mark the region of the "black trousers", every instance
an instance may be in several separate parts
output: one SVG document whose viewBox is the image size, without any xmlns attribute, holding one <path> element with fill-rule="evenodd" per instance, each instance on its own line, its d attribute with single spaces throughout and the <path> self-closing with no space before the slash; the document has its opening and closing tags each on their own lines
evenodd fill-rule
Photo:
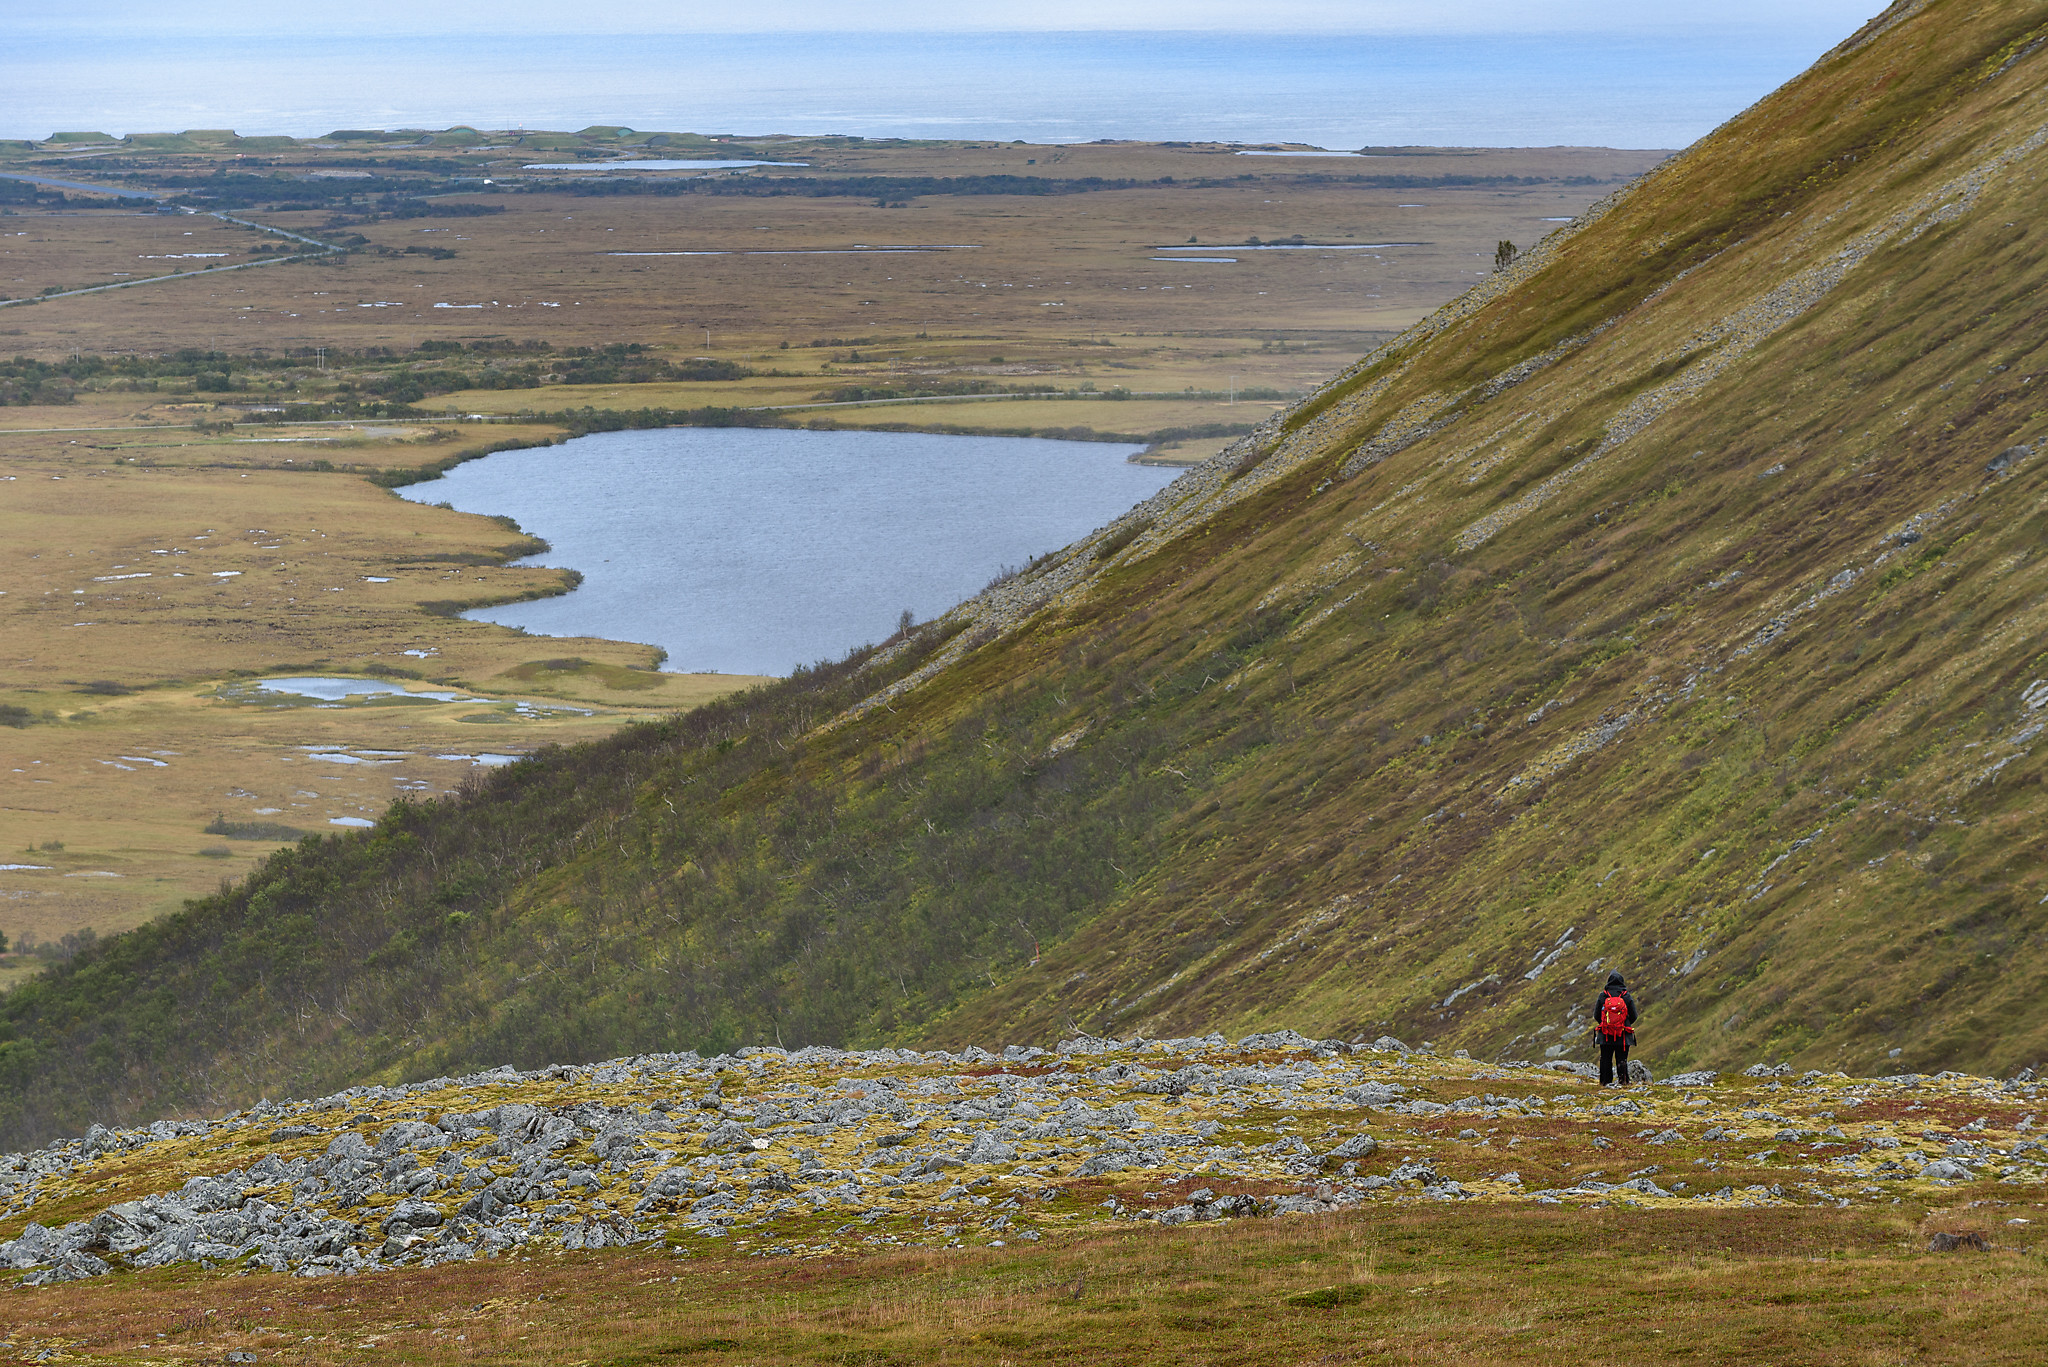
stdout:
<svg viewBox="0 0 2048 1367">
<path fill-rule="evenodd" d="M 1600 1081 L 1603 1086 L 1612 1083 L 1625 1086 L 1629 1083 L 1627 1058 L 1630 1041 L 1626 1037 L 1619 1039 L 1600 1036 Z"/>
</svg>

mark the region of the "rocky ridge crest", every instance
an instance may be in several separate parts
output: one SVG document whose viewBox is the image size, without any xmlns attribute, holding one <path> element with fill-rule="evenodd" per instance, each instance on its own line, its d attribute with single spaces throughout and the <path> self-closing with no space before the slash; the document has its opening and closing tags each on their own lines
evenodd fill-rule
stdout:
<svg viewBox="0 0 2048 1367">
<path fill-rule="evenodd" d="M 972 1242 L 998 1247 L 1127 1220 L 1175 1224 L 1244 1216 L 1322 1213 L 1377 1202 L 1454 1201 L 1667 1207 L 1891 1202 L 1912 1184 L 2040 1183 L 2048 1155 L 2035 1130 L 2036 1083 L 1955 1075 L 1852 1078 L 1759 1064 L 1736 1077 L 1695 1071 L 1604 1093 L 1583 1063 L 1491 1063 L 1414 1051 L 1392 1037 L 1350 1043 L 1275 1031 L 1238 1039 L 1066 1039 L 1055 1049 L 933 1051 L 752 1048 L 708 1059 L 686 1052 L 349 1090 L 316 1100 L 262 1104 L 222 1118 L 89 1133 L 1 1159 L 0 1265 L 36 1286 L 182 1262 L 317 1276 L 468 1259 L 649 1245 L 687 1256 L 718 1251 L 790 1257 Z"/>
</svg>

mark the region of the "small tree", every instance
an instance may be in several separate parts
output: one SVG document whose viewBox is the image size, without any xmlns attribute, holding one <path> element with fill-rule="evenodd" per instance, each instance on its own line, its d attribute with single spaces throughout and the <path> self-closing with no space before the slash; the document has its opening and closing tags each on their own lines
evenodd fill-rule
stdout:
<svg viewBox="0 0 2048 1367">
<path fill-rule="evenodd" d="M 1494 263 L 1496 272 L 1505 271 L 1519 256 L 1519 249 L 1510 240 L 1502 240 L 1498 242 Z"/>
</svg>

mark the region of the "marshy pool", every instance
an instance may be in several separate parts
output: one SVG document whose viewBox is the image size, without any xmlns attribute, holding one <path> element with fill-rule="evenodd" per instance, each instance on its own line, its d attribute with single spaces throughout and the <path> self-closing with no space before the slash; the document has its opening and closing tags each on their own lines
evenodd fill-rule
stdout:
<svg viewBox="0 0 2048 1367">
<path fill-rule="evenodd" d="M 472 695 L 446 690 L 411 690 L 390 681 L 366 678 L 315 676 L 296 676 L 258 680 L 247 690 L 254 693 L 313 699 L 331 705 L 343 704 L 352 699 L 368 701 L 386 697 L 437 702 L 470 701 Z"/>
<path fill-rule="evenodd" d="M 464 615 L 551 636 L 590 636 L 653 644 L 668 651 L 667 670 L 777 675 L 890 636 L 905 609 L 925 621 L 970 596 L 1003 570 L 1074 541 L 1166 486 L 1178 471 L 1129 463 L 1131 444 L 869 432 L 676 428 L 590 435 L 554 447 L 496 453 L 397 492 L 410 500 L 511 517 L 552 549 L 524 563 L 575 568 L 585 579 L 567 595 L 476 611 Z"/>
</svg>

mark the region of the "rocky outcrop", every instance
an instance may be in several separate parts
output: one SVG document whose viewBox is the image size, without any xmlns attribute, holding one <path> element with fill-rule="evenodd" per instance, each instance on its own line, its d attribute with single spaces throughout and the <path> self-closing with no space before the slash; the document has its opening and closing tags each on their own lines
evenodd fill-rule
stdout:
<svg viewBox="0 0 2048 1367">
<path fill-rule="evenodd" d="M 495 1072 L 254 1108 L 222 1119 L 89 1134 L 0 1160 L 9 1218 L 30 1217 L 0 1258 L 33 1286 L 183 1262 L 319 1276 L 504 1255 L 732 1240 L 750 1252 L 800 1254 L 867 1246 L 1006 1244 L 1111 1221 L 1188 1222 L 1249 1216 L 1324 1213 L 1373 1202 L 1468 1200 L 1646 1204 L 1888 1201 L 1898 1185 L 2041 1179 L 2048 1150 L 2027 1136 L 2037 1084 L 1965 1077 L 1854 1079 L 1760 1065 L 1729 1081 L 1698 1071 L 1615 1094 L 1580 1076 L 1581 1065 L 1490 1063 L 1414 1051 L 1391 1037 L 1348 1043 L 1278 1031 L 1238 1039 L 1068 1040 L 1058 1047 L 944 1052 L 745 1049 L 731 1056 L 651 1055 L 586 1066 Z M 1837 1113 L 1909 1095 L 1936 1111 L 1983 1110 L 1971 1126 L 1909 1133 L 1890 1121 L 1833 1123 Z M 164 1170 L 184 1174 L 174 1189 L 122 1193 L 86 1218 L 50 1228 L 34 1212 Z M 1565 1184 L 1539 1188 L 1522 1173 L 1543 1170 L 1587 1168 Z M 1743 1175 L 1740 1188 L 1707 1180 L 1724 1166 Z M 221 1169 L 223 1147 L 253 1162 Z M 1632 1148 L 1657 1161 L 1627 1168 Z"/>
</svg>

